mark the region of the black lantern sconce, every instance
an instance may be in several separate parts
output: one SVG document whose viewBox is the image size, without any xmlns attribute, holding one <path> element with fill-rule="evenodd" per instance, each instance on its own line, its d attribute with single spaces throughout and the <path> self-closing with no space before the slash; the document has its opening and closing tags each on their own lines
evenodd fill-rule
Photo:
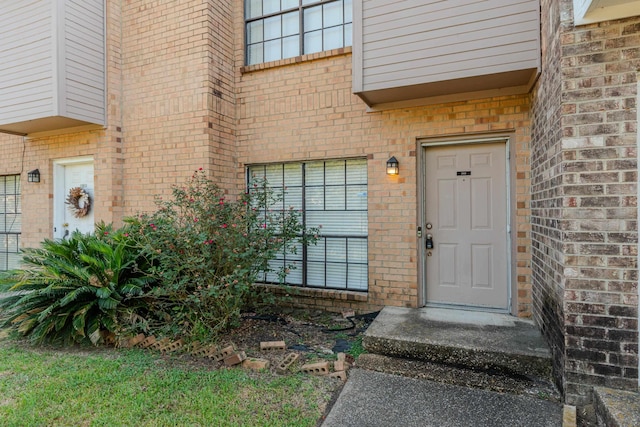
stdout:
<svg viewBox="0 0 640 427">
<path fill-rule="evenodd" d="M 395 157 L 391 157 L 386 163 L 386 171 L 387 175 L 398 175 L 399 173 L 399 163 L 398 161 Z"/>
<path fill-rule="evenodd" d="M 34 169 L 36 170 L 29 171 L 27 175 L 28 177 L 28 182 L 40 183 L 40 174 L 39 169 Z"/>
</svg>

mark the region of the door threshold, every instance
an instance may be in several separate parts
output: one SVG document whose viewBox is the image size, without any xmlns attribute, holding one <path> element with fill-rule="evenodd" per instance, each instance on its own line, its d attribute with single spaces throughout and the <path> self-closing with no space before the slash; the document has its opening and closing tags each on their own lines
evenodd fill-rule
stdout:
<svg viewBox="0 0 640 427">
<path fill-rule="evenodd" d="M 499 314 L 512 315 L 511 311 L 508 309 L 504 309 L 488 307 L 462 305 L 441 303 L 426 303 L 423 308 L 433 308 L 454 310 L 461 311 L 467 311 L 482 312 Z"/>
</svg>

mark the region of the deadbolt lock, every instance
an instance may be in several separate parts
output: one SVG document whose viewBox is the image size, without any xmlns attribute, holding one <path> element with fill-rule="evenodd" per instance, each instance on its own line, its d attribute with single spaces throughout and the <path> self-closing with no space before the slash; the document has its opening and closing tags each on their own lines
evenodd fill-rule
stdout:
<svg viewBox="0 0 640 427">
<path fill-rule="evenodd" d="M 432 234 L 427 234 L 426 239 L 426 249 L 433 249 L 434 247 L 433 238 Z"/>
</svg>

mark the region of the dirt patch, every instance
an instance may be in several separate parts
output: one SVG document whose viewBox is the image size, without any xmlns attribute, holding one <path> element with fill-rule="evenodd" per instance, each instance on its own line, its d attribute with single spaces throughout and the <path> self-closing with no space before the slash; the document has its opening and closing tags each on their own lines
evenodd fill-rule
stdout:
<svg viewBox="0 0 640 427">
<path fill-rule="evenodd" d="M 361 346 L 362 335 L 373 320 L 376 314 L 357 316 L 346 318 L 342 314 L 295 309 L 286 309 L 271 313 L 244 313 L 239 326 L 219 337 L 217 344 L 221 348 L 233 342 L 238 351 L 244 351 L 248 357 L 264 359 L 269 360 L 269 370 L 275 374 L 279 374 L 276 368 L 287 354 L 295 353 L 300 357 L 290 368 L 290 372 L 297 372 L 303 364 L 335 360 L 337 353 L 342 352 L 357 355 L 362 351 Z M 224 364 L 205 357 L 192 356 L 185 352 L 162 356 L 167 363 L 179 363 L 211 369 L 220 369 Z M 287 349 L 281 350 L 261 351 L 260 342 L 284 341 Z"/>
</svg>

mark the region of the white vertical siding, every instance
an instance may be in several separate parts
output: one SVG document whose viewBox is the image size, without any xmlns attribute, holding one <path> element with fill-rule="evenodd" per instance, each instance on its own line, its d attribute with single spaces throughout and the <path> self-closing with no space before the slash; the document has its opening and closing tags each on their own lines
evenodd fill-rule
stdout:
<svg viewBox="0 0 640 427">
<path fill-rule="evenodd" d="M 524 70 L 539 70 L 540 51 L 539 34 L 539 20 L 540 8 L 538 0 L 400 0 L 392 2 L 385 0 L 358 0 L 356 11 L 361 7 L 360 16 L 354 16 L 354 20 L 360 20 L 360 34 L 354 36 L 354 79 L 361 87 L 353 87 L 356 92 L 372 91 L 500 74 Z"/>
<path fill-rule="evenodd" d="M 102 0 L 67 0 L 65 5 L 64 22 L 64 63 L 65 73 L 63 85 L 65 89 L 66 109 L 67 115 L 72 118 L 98 124 L 105 124 L 105 49 L 103 4 Z"/>
<path fill-rule="evenodd" d="M 51 2 L 46 0 L 0 0 L 0 124 L 18 120 L 29 120 L 53 114 L 55 110 L 54 101 L 53 69 L 54 63 L 53 52 L 52 15 Z"/>
</svg>

